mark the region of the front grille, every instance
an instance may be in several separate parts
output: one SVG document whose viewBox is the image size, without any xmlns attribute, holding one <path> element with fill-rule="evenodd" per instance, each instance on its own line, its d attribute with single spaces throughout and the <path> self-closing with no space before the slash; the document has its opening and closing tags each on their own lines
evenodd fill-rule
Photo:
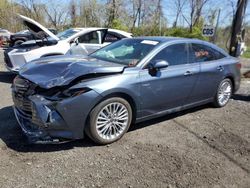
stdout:
<svg viewBox="0 0 250 188">
<path fill-rule="evenodd" d="M 13 86 L 13 99 L 15 106 L 29 114 L 33 113 L 32 112 L 32 105 L 28 97 L 32 91 L 29 91 L 33 89 L 32 86 L 31 88 L 32 83 L 25 79 L 20 77 L 21 76 L 17 76 L 14 81 Z"/>
<path fill-rule="evenodd" d="M 32 110 L 32 122 L 37 125 L 39 125 L 43 124 L 41 120 L 38 116 L 37 112 L 34 110 Z"/>
<path fill-rule="evenodd" d="M 10 50 L 5 50 L 4 53 L 4 60 L 7 66 L 11 68 L 13 68 L 13 66 L 10 60 L 8 53 Z"/>
<path fill-rule="evenodd" d="M 19 76 L 17 76 L 14 80 L 12 88 L 13 92 L 13 99 L 15 107 L 17 108 L 20 114 L 21 114 L 30 120 L 31 124 L 29 125 L 31 126 L 30 129 L 33 128 L 37 129 L 38 126 L 42 125 L 42 123 L 36 111 L 32 106 L 32 102 L 28 99 L 29 96 L 35 93 L 36 85 L 28 80 L 23 78 Z"/>
<path fill-rule="evenodd" d="M 21 110 L 17 108 L 15 108 L 19 115 L 19 122 L 21 119 L 22 123 L 20 124 L 25 125 L 23 124 L 25 120 L 26 121 L 25 126 L 26 127 L 24 127 L 26 131 L 30 131 L 33 132 L 38 130 L 39 129 L 39 125 L 37 124 L 35 124 L 29 120 L 32 118 L 31 115 L 28 114 Z"/>
</svg>

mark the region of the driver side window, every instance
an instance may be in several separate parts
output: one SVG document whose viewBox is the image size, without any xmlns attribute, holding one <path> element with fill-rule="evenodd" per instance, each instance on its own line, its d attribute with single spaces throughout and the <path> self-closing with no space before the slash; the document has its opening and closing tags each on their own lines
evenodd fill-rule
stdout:
<svg viewBox="0 0 250 188">
<path fill-rule="evenodd" d="M 99 36 L 97 32 L 98 31 L 92 31 L 94 32 L 90 32 L 79 37 L 78 39 L 79 43 L 84 43 L 95 44 L 99 44 Z"/>
<path fill-rule="evenodd" d="M 155 56 L 151 61 L 165 60 L 166 61 L 169 63 L 169 66 L 179 65 L 183 64 L 187 64 L 188 62 L 188 58 L 187 60 L 188 54 L 188 45 L 185 43 L 182 43 L 178 44 L 174 44 L 167 47 L 162 50 L 156 55 Z"/>
</svg>

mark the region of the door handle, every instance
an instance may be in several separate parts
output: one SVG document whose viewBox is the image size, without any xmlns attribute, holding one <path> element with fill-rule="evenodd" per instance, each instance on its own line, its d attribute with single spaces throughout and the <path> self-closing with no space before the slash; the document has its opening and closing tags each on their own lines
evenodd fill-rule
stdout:
<svg viewBox="0 0 250 188">
<path fill-rule="evenodd" d="M 187 71 L 184 73 L 184 77 L 185 76 L 193 75 L 193 72 L 189 71 Z"/>
<path fill-rule="evenodd" d="M 219 66 L 218 65 L 217 70 L 222 71 L 225 69 L 221 66 Z"/>
</svg>

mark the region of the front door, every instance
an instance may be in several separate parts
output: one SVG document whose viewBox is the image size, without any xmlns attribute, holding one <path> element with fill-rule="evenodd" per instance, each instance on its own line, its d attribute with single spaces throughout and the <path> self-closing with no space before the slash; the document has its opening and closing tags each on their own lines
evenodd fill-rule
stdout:
<svg viewBox="0 0 250 188">
<path fill-rule="evenodd" d="M 143 116 L 148 116 L 171 109 L 176 110 L 180 109 L 186 102 L 192 90 L 197 79 L 197 76 L 199 72 L 199 64 L 188 64 L 188 45 L 185 43 L 180 43 L 178 44 L 173 44 L 165 48 L 161 51 L 154 57 L 153 57 L 149 63 L 152 63 L 159 60 L 164 60 L 169 63 L 169 67 L 159 70 L 157 74 L 152 76 L 149 72 L 147 68 L 142 70 L 140 73 L 141 85 L 141 108 Z"/>
<path fill-rule="evenodd" d="M 104 30 L 98 30 L 87 33 L 83 35 L 78 38 L 79 46 L 88 54 L 92 53 L 99 49 L 103 46 L 102 41 L 102 35 L 103 31 L 105 34 L 106 30 L 107 29 L 102 29 Z"/>
</svg>

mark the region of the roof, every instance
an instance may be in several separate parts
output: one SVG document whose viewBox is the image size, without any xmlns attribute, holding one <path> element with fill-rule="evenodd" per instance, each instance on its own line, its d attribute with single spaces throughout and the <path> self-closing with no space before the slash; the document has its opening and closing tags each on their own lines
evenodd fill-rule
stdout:
<svg viewBox="0 0 250 188">
<path fill-rule="evenodd" d="M 183 42 L 196 42 L 203 43 L 207 45 L 210 45 L 217 46 L 209 42 L 194 38 L 186 38 L 176 37 L 160 36 L 144 36 L 142 37 L 134 37 L 134 39 L 150 40 L 152 40 L 157 41 L 162 43 L 164 42 L 168 42 L 181 40 Z"/>
<path fill-rule="evenodd" d="M 131 35 L 133 34 L 125 31 L 124 31 L 116 29 L 108 28 L 94 27 L 79 27 L 77 28 L 71 28 L 74 29 L 83 30 L 87 31 L 91 31 L 104 29 L 108 29 L 110 31 L 116 32 L 121 34 L 122 35 L 129 37 L 133 36 Z"/>
<path fill-rule="evenodd" d="M 160 42 L 167 42 L 175 40 L 185 39 L 186 38 L 172 37 L 157 36 L 143 36 L 139 37 L 134 37 L 135 39 L 139 39 L 152 40 Z"/>
<path fill-rule="evenodd" d="M 188 38 L 172 37 L 156 36 L 146 36 L 144 37 L 136 37 L 132 38 L 134 39 L 151 40 L 161 42 L 159 43 L 163 43 L 168 42 L 181 40 L 182 42 L 197 43 L 201 43 L 217 50 L 221 52 L 222 53 L 227 56 L 228 55 L 226 51 L 214 44 L 210 42 L 205 41 L 198 39 L 192 38 Z"/>
</svg>

